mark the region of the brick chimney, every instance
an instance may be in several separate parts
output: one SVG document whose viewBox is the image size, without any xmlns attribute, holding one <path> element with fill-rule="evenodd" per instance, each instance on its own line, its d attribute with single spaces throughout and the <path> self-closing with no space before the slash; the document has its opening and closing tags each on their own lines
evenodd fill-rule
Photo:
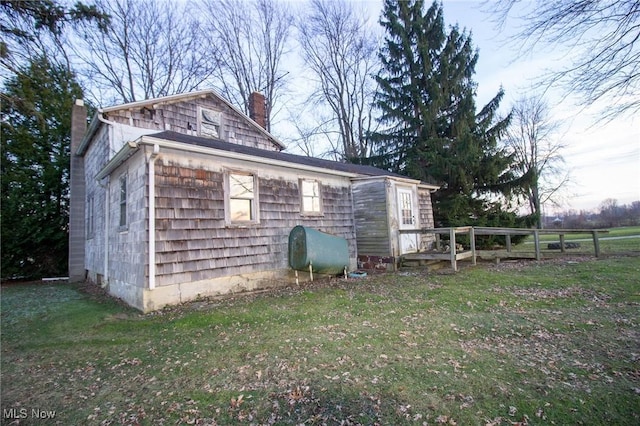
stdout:
<svg viewBox="0 0 640 426">
<path fill-rule="evenodd" d="M 84 254 L 85 246 L 85 191 L 84 158 L 75 154 L 83 139 L 87 126 L 87 109 L 82 100 L 76 100 L 72 108 L 71 127 L 70 166 L 70 193 L 69 216 L 69 258 L 68 269 L 70 283 L 84 280 L 85 276 Z"/>
<path fill-rule="evenodd" d="M 267 130 L 268 130 L 266 111 L 266 101 L 264 96 L 260 93 L 256 92 L 252 92 L 249 97 L 249 117 L 262 127 Z"/>
</svg>

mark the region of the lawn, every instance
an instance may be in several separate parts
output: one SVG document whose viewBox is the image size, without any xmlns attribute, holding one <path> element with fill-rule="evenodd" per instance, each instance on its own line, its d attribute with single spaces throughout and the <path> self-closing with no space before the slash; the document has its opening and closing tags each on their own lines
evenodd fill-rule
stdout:
<svg viewBox="0 0 640 426">
<path fill-rule="evenodd" d="M 415 269 L 351 280 L 334 279 L 266 293 L 223 300 L 204 300 L 144 316 L 103 296 L 66 284 L 11 285 L 2 287 L 2 424 L 141 424 L 384 424 L 433 424 L 484 425 L 539 424 L 640 425 L 640 257 L 568 258 L 538 262 L 503 262 L 497 265 L 465 266 L 459 273 L 428 273 Z"/>
<path fill-rule="evenodd" d="M 609 228 L 607 233 L 598 233 L 601 253 L 606 256 L 612 254 L 634 252 L 640 253 L 640 226 L 635 226 L 631 227 Z M 565 242 L 579 242 L 580 248 L 566 249 L 566 253 L 594 255 L 594 246 L 591 232 L 581 234 L 565 234 Z M 546 248 L 549 243 L 559 242 L 559 236 L 556 234 L 542 234 L 540 237 L 540 243 L 543 257 L 556 254 L 561 250 L 554 249 L 550 250 Z M 534 241 L 533 236 L 527 236 L 523 242 L 513 247 L 514 251 L 519 251 L 534 252 Z"/>
</svg>

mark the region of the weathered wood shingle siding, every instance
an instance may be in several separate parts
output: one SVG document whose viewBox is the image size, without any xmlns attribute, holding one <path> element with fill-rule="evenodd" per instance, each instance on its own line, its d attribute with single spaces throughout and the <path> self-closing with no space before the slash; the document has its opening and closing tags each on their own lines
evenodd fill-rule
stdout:
<svg viewBox="0 0 640 426">
<path fill-rule="evenodd" d="M 418 187 L 419 216 L 420 226 L 422 228 L 434 228 L 434 223 L 431 196 L 431 191 L 428 189 Z M 431 249 L 433 244 L 435 241 L 435 235 L 431 234 L 420 234 L 421 242 L 420 246 L 421 250 L 426 250 Z"/>
<path fill-rule="evenodd" d="M 95 177 L 99 171 L 105 165 L 109 155 L 108 133 L 106 128 L 103 128 L 100 133 L 96 135 L 96 140 L 89 148 L 85 156 L 85 173 L 86 195 L 87 199 L 93 198 L 93 213 L 94 231 L 92 235 L 86 235 L 85 254 L 85 268 L 88 272 L 88 278 L 94 282 L 102 282 L 102 279 L 105 275 L 104 265 L 105 247 L 105 209 L 106 195 L 105 182 L 96 182 Z M 85 205 L 85 218 L 89 217 L 88 205 Z"/>
<path fill-rule="evenodd" d="M 355 258 L 356 253 L 350 190 L 348 179 L 322 184 L 324 215 L 308 217 L 300 215 L 299 174 L 275 168 L 267 170 L 264 166 L 254 172 L 258 182 L 259 223 L 243 226 L 228 225 L 225 221 L 224 168 L 213 159 L 166 156 L 156 161 L 156 285 L 164 286 L 256 272 L 288 269 L 288 235 L 293 227 L 300 224 L 311 227 L 346 238 L 349 242 L 351 257 Z M 247 162 L 243 170 L 251 171 L 252 164 Z"/>
<path fill-rule="evenodd" d="M 375 181 L 354 183 L 353 188 L 355 227 L 357 246 L 359 255 L 387 256 L 391 255 L 389 229 L 389 216 L 387 210 L 387 189 L 385 180 L 377 180 Z"/>
<path fill-rule="evenodd" d="M 189 135 L 197 135 L 198 125 L 198 106 L 222 113 L 221 124 L 222 130 L 219 136 L 221 140 L 242 145 L 269 150 L 279 150 L 275 143 L 237 112 L 221 101 L 211 96 L 173 103 L 159 104 L 152 108 L 141 107 L 117 110 L 108 112 L 108 119 L 117 123 L 142 128 L 161 131 L 170 130 Z"/>
<path fill-rule="evenodd" d="M 146 163 L 144 153 L 139 151 L 112 174 L 109 198 L 110 212 L 108 231 L 109 269 L 109 284 L 111 293 L 125 300 L 134 306 L 142 306 L 142 289 L 145 285 L 147 276 L 148 230 L 148 208 Z M 127 177 L 127 224 L 126 229 L 121 228 L 119 222 L 120 190 L 119 179 L 124 173 Z"/>
</svg>

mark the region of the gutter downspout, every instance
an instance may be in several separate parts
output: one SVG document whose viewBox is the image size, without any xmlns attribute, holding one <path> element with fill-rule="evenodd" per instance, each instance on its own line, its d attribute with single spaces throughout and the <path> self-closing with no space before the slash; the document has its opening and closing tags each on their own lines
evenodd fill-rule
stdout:
<svg viewBox="0 0 640 426">
<path fill-rule="evenodd" d="M 153 290 L 155 287 L 156 272 L 155 253 L 156 250 L 155 245 L 155 161 L 157 158 L 160 151 L 160 148 L 158 144 L 153 144 L 153 152 L 149 155 L 148 180 L 148 209 L 149 207 L 148 218 L 149 221 L 148 226 L 149 231 L 148 252 L 148 260 L 149 286 L 149 290 Z"/>
<path fill-rule="evenodd" d="M 105 214 L 105 243 L 104 251 L 105 249 L 104 262 L 104 276 L 105 288 L 109 283 L 109 234 L 110 212 L 111 211 L 110 204 L 110 176 L 107 177 L 106 191 Z"/>
<path fill-rule="evenodd" d="M 105 189 L 104 215 L 105 219 L 104 232 L 104 246 L 103 269 L 103 281 L 101 285 L 102 288 L 107 288 L 109 281 L 109 233 L 110 211 L 110 176 L 106 176 L 106 183 L 104 184 L 98 182 L 99 186 Z"/>
<path fill-rule="evenodd" d="M 108 131 L 108 153 L 111 153 L 112 149 L 112 144 L 113 138 L 114 128 L 117 123 L 112 121 L 110 121 L 104 118 L 102 114 L 103 114 L 102 110 L 99 109 L 97 115 L 99 121 L 107 125 Z"/>
</svg>

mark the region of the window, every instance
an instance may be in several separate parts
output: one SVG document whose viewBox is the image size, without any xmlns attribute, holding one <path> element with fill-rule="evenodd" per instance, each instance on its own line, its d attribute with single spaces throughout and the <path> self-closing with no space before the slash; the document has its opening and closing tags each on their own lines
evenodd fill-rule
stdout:
<svg viewBox="0 0 640 426">
<path fill-rule="evenodd" d="M 400 210 L 402 225 L 413 225 L 414 221 L 414 214 L 413 209 L 412 196 L 411 192 L 404 190 L 400 190 L 398 193 L 399 196 Z"/>
<path fill-rule="evenodd" d="M 319 182 L 315 180 L 303 180 L 300 181 L 301 195 L 301 213 L 306 214 L 322 214 L 321 191 L 321 186 Z"/>
<path fill-rule="evenodd" d="M 257 221 L 255 176 L 250 174 L 228 173 L 228 210 L 229 214 L 228 218 L 230 222 L 250 222 Z"/>
<path fill-rule="evenodd" d="M 93 238 L 94 234 L 94 196 L 89 196 L 87 200 L 87 221 L 86 230 L 88 239 Z"/>
<path fill-rule="evenodd" d="M 119 201 L 119 226 L 122 228 L 126 228 L 127 224 L 127 174 L 120 176 L 119 184 L 120 182 L 119 189 L 120 194 Z"/>
<path fill-rule="evenodd" d="M 199 132 L 200 136 L 215 138 L 220 138 L 221 122 L 221 113 L 219 112 L 203 108 L 199 108 L 199 114 L 198 118 L 199 126 Z"/>
</svg>

